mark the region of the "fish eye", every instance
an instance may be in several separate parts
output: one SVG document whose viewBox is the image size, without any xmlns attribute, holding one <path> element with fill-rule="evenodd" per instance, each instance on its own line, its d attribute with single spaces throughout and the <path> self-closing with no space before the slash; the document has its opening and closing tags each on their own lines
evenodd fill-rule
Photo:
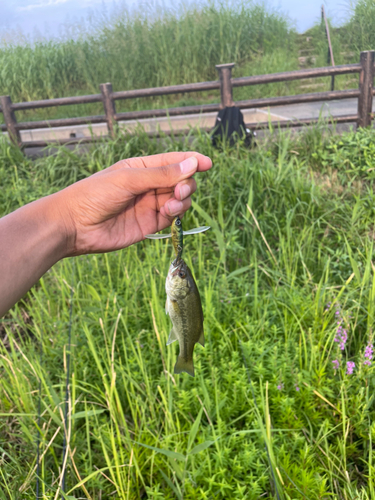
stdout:
<svg viewBox="0 0 375 500">
<path fill-rule="evenodd" d="M 182 270 L 180 270 L 178 274 L 180 278 L 185 278 L 185 272 Z"/>
<path fill-rule="evenodd" d="M 181 226 L 181 220 L 178 218 L 177 217 L 175 224 L 179 226 L 180 224 Z"/>
</svg>

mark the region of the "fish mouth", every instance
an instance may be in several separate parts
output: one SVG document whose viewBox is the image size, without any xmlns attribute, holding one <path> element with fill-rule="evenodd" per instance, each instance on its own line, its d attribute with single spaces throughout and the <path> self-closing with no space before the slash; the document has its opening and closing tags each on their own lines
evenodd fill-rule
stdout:
<svg viewBox="0 0 375 500">
<path fill-rule="evenodd" d="M 173 261 L 172 262 L 172 266 L 175 266 L 171 270 L 172 273 L 176 271 L 177 269 L 181 269 L 183 266 L 184 262 L 181 258 L 175 257 L 177 258 Z"/>
</svg>

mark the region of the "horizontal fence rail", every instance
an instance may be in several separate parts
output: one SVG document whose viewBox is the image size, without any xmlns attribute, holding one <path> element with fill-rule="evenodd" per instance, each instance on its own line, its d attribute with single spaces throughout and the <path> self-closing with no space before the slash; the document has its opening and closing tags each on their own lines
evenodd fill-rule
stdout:
<svg viewBox="0 0 375 500">
<path fill-rule="evenodd" d="M 99 138 L 91 137 L 53 141 L 43 141 L 21 142 L 20 130 L 28 130 L 102 123 L 107 123 L 109 135 L 113 137 L 115 123 L 121 121 L 168 117 L 203 113 L 216 112 L 227 106 L 237 106 L 241 109 L 247 109 L 353 98 L 358 98 L 358 111 L 356 115 L 344 115 L 332 118 L 338 123 L 355 122 L 359 128 L 371 125 L 373 96 L 375 92 L 373 82 L 375 73 L 374 60 L 374 51 L 361 52 L 360 63 L 308 69 L 264 75 L 232 78 L 233 63 L 217 65 L 220 80 L 179 85 L 114 92 L 110 83 L 100 85 L 100 94 L 58 98 L 16 103 L 12 103 L 10 96 L 0 96 L 0 110 L 4 116 L 5 124 L 0 125 L 1 131 L 7 132 L 12 141 L 22 147 L 43 146 L 53 143 L 63 144 L 81 142 L 86 143 Z M 297 95 L 233 101 L 233 88 L 247 86 L 339 75 L 359 73 L 359 87 L 356 89 L 310 93 Z M 115 107 L 115 101 L 119 100 L 168 95 L 181 93 L 220 90 L 221 96 L 221 103 L 117 113 Z M 22 122 L 17 122 L 14 112 L 19 111 L 67 105 L 95 103 L 103 102 L 104 115 Z M 284 120 L 273 122 L 280 127 L 310 125 L 317 122 L 317 119 L 303 119 L 301 120 Z M 259 129 L 268 127 L 270 122 L 247 123 L 248 128 Z M 148 135 L 156 135 L 153 131 Z"/>
<path fill-rule="evenodd" d="M 282 72 L 273 74 L 252 76 L 248 77 L 241 77 L 232 79 L 232 86 L 235 87 L 272 83 L 297 80 L 310 78 L 325 77 L 335 75 L 339 75 L 355 73 L 359 73 L 361 69 L 361 64 L 351 64 L 349 65 L 343 65 L 332 67 L 312 68 L 287 72 Z"/>
<path fill-rule="evenodd" d="M 95 95 L 79 96 L 69 97 L 49 99 L 44 100 L 15 103 L 11 105 L 12 109 L 20 111 L 23 110 L 43 108 L 50 107 L 67 105 L 82 104 L 93 103 L 102 101 L 102 94 L 93 94 Z"/>
</svg>

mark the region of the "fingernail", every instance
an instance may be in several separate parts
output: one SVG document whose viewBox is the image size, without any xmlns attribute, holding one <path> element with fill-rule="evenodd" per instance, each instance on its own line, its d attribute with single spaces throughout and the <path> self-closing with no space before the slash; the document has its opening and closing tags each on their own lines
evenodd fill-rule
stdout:
<svg viewBox="0 0 375 500">
<path fill-rule="evenodd" d="M 195 172 L 197 168 L 198 164 L 198 160 L 194 157 L 189 157 L 180 163 L 181 170 L 182 174 L 189 174 Z"/>
<path fill-rule="evenodd" d="M 179 192 L 181 200 L 186 198 L 190 195 L 191 191 L 189 186 L 185 184 L 181 186 Z"/>
<path fill-rule="evenodd" d="M 169 214 L 173 216 L 174 215 L 179 215 L 183 208 L 183 203 L 177 200 L 172 200 L 167 203 L 167 205 Z"/>
</svg>

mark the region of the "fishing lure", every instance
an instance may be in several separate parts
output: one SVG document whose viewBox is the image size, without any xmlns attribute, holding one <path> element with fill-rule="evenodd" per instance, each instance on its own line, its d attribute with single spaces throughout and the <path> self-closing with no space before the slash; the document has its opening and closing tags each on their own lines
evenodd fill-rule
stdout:
<svg viewBox="0 0 375 500">
<path fill-rule="evenodd" d="M 201 233 L 210 229 L 210 226 L 203 226 L 189 230 L 183 232 L 181 219 L 177 216 L 173 221 L 171 227 L 171 233 L 167 234 L 150 234 L 145 236 L 146 238 L 151 239 L 162 239 L 172 237 L 172 242 L 176 256 L 176 263 L 180 262 L 182 256 L 183 248 L 183 236 L 186 235 Z"/>
</svg>

